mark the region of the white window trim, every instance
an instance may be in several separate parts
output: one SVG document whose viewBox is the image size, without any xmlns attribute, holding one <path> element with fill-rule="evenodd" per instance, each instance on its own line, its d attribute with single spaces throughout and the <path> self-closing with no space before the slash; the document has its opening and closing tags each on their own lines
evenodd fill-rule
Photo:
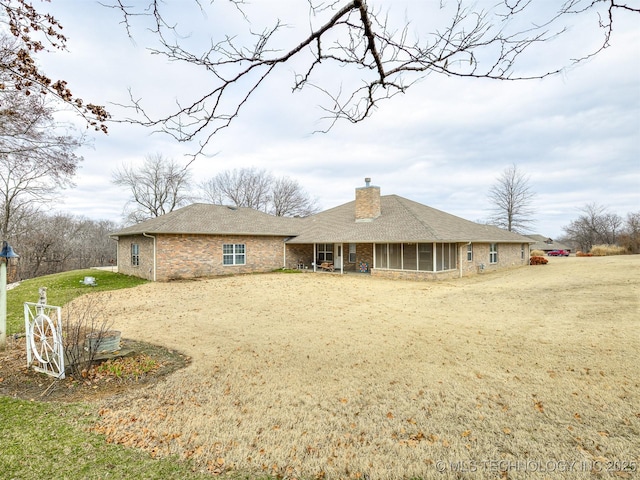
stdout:
<svg viewBox="0 0 640 480">
<path fill-rule="evenodd" d="M 131 266 L 134 267 L 139 267 L 140 265 L 140 261 L 139 244 L 135 243 L 132 243 L 131 246 L 130 258 Z"/>
<path fill-rule="evenodd" d="M 489 263 L 492 264 L 497 264 L 498 262 L 498 244 L 496 243 L 492 243 L 490 244 L 489 257 Z"/>
<path fill-rule="evenodd" d="M 228 267 L 242 265 L 246 265 L 246 244 L 223 244 L 223 262 L 222 260 L 223 267 Z M 231 256 L 233 263 L 225 263 L 224 259 L 227 256 Z M 225 253 L 225 246 L 232 246 L 232 253 Z M 239 246 L 243 247 L 241 253 L 237 251 L 237 247 L 241 247 Z M 239 257 L 243 258 L 243 262 L 238 262 Z"/>
<path fill-rule="evenodd" d="M 354 243 L 350 243 L 349 246 L 349 253 L 348 262 L 352 264 L 356 264 L 356 244 Z"/>
</svg>

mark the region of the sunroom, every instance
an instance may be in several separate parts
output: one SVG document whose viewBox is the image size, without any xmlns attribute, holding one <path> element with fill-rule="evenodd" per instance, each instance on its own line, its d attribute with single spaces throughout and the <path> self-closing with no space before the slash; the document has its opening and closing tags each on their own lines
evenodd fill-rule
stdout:
<svg viewBox="0 0 640 480">
<path fill-rule="evenodd" d="M 374 252 L 375 250 L 373 268 L 378 269 L 401 270 L 436 272 L 451 270 L 455 270 L 458 266 L 458 251 L 456 243 L 383 243 L 381 244 L 375 244 Z"/>
<path fill-rule="evenodd" d="M 458 243 L 422 243 L 414 242 L 412 243 L 376 243 L 372 244 L 360 243 L 318 243 L 313 245 L 315 262 L 313 266 L 314 271 L 318 271 L 320 265 L 329 262 L 332 266 L 331 271 L 338 273 L 345 273 L 350 271 L 362 273 L 370 273 L 372 269 L 379 270 L 393 270 L 419 272 L 443 272 L 458 269 Z"/>
</svg>

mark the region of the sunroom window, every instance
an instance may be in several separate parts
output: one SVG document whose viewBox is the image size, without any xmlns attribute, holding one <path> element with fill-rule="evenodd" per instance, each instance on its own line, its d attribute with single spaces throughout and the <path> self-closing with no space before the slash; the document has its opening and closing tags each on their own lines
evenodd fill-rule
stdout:
<svg viewBox="0 0 640 480">
<path fill-rule="evenodd" d="M 455 269 L 457 265 L 457 245 L 454 243 L 438 243 L 434 244 L 430 243 L 391 243 L 387 244 L 375 244 L 375 262 L 376 268 L 385 269 L 421 271 L 434 271 L 434 257 L 435 259 L 435 271 L 441 271 Z"/>
</svg>

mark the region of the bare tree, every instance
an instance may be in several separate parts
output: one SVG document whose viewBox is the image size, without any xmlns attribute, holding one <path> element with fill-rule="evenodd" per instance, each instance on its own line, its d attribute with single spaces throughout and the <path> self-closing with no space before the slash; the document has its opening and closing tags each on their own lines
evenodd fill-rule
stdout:
<svg viewBox="0 0 640 480">
<path fill-rule="evenodd" d="M 286 177 L 276 178 L 265 170 L 260 170 L 253 168 L 244 168 L 223 172 L 200 184 L 201 196 L 205 201 L 216 204 L 230 204 L 235 206 L 251 208 L 278 216 L 306 216 L 319 211 L 316 203 L 303 189 L 298 182 Z"/>
<path fill-rule="evenodd" d="M 121 228 L 117 223 L 110 220 L 96 220 L 84 218 L 76 218 L 76 221 L 80 223 L 81 227 L 80 231 L 74 239 L 72 245 L 74 250 L 73 261 L 71 268 L 76 269 L 93 267 L 98 266 L 114 266 L 116 263 L 117 242 L 108 235 Z"/>
<path fill-rule="evenodd" d="M 182 166 L 175 160 L 166 158 L 159 153 L 146 156 L 142 166 L 125 165 L 112 173 L 112 184 L 130 189 L 131 197 L 124 208 L 124 218 L 131 223 L 136 223 L 171 212 L 176 208 L 186 204 L 191 200 L 188 194 L 191 177 L 187 166 Z"/>
<path fill-rule="evenodd" d="M 31 214 L 44 204 L 56 197 L 60 189 L 73 185 L 72 179 L 82 158 L 73 152 L 83 144 L 84 137 L 67 126 L 57 123 L 54 119 L 54 111 L 40 95 L 26 96 L 16 92 L 0 92 L 0 184 L 0 234 L 5 238 L 12 236 L 12 224 L 17 224 L 20 217 L 27 213 Z"/>
<path fill-rule="evenodd" d="M 63 26 L 51 15 L 38 11 L 28 0 L 0 0 L 0 24 L 5 24 L 12 37 L 5 35 L 0 36 L 0 90 L 16 90 L 27 96 L 33 95 L 53 97 L 72 108 L 86 120 L 88 124 L 96 130 L 107 132 L 106 121 L 111 117 L 103 106 L 85 102 L 80 98 L 74 97 L 65 80 L 54 80 L 39 68 L 36 62 L 36 57 L 50 49 L 59 50 L 66 50 L 67 38 L 62 34 Z"/>
<path fill-rule="evenodd" d="M 108 314 L 108 299 L 89 295 L 85 295 L 66 304 L 63 311 L 63 327 L 64 335 L 62 341 L 69 368 L 74 376 L 79 379 L 87 376 L 92 366 L 96 363 L 101 344 L 109 335 L 115 333 L 112 329 L 113 320 Z"/>
<path fill-rule="evenodd" d="M 75 251 L 70 245 L 80 228 L 71 215 L 60 215 L 48 216 L 40 213 L 31 224 L 28 235 L 18 239 L 15 246 L 20 249 L 21 260 L 19 264 L 21 278 L 31 278 L 63 271 L 70 269 L 65 268 Z"/>
<path fill-rule="evenodd" d="M 636 212 L 632 212 L 628 213 L 626 219 L 623 231 L 618 239 L 618 243 L 626 248 L 627 252 L 633 254 L 640 253 L 640 211 Z"/>
<path fill-rule="evenodd" d="M 535 222 L 533 218 L 534 212 L 532 205 L 535 194 L 531 188 L 528 177 L 514 165 L 506 168 L 489 191 L 488 196 L 492 204 L 492 214 L 488 222 L 507 230 L 522 233 L 530 231 L 530 226 Z"/>
<path fill-rule="evenodd" d="M 131 121 L 162 130 L 183 142 L 199 138 L 201 152 L 216 132 L 228 126 L 263 83 L 285 64 L 294 69 L 292 91 L 299 91 L 308 86 L 323 92 L 328 99 L 325 109 L 330 128 L 339 118 L 358 123 L 371 114 L 380 101 L 405 92 L 417 81 L 432 73 L 450 76 L 507 80 L 542 78 L 555 74 L 598 53 L 610 44 L 615 15 L 639 13 L 640 8 L 629 0 L 567 0 L 560 2 L 534 2 L 530 0 L 506 0 L 484 4 L 462 0 L 434 2 L 415 2 L 408 7 L 382 0 L 348 0 L 293 2 L 283 7 L 282 13 L 294 18 L 295 25 L 254 12 L 265 6 L 239 0 L 224 2 L 203 2 L 196 0 L 184 6 L 214 22 L 224 15 L 229 32 L 218 24 L 203 27 L 216 34 L 207 42 L 190 42 L 189 37 L 194 27 L 190 24 L 183 30 L 170 5 L 160 0 L 147 0 L 136 6 L 112 0 L 111 7 L 120 10 L 127 33 L 132 36 L 135 23 L 148 19 L 147 28 L 156 34 L 158 45 L 150 48 L 152 53 L 164 56 L 172 62 L 189 64 L 208 73 L 210 81 L 202 92 L 188 92 L 194 96 L 185 101 L 178 100 L 178 107 L 164 116 L 150 114 L 142 100 L 131 95 L 132 108 L 143 117 L 134 117 Z M 570 21 L 578 21 L 590 20 L 603 37 L 590 51 L 591 42 L 573 41 L 570 57 L 558 58 L 558 52 L 540 52 L 550 40 L 568 34 Z M 552 59 L 538 72 L 518 71 L 517 66 L 526 54 Z M 331 84 L 321 72 L 332 74 L 340 67 L 339 82 Z M 305 15 L 308 27 L 301 31 L 295 27 L 301 27 L 300 14 Z"/>
<path fill-rule="evenodd" d="M 270 212 L 277 216 L 299 216 L 304 217 L 318 212 L 319 208 L 316 201 L 311 198 L 298 182 L 288 177 L 282 177 L 274 180 L 272 187 L 272 209 Z"/>
<path fill-rule="evenodd" d="M 623 219 L 619 215 L 609 212 L 606 207 L 594 203 L 590 203 L 581 209 L 582 213 L 577 220 L 572 221 L 569 225 L 563 228 L 567 237 L 578 245 L 581 250 L 585 252 L 590 251 L 593 246 L 602 244 L 613 245 L 617 243 L 618 237 L 623 223 Z"/>
<path fill-rule="evenodd" d="M 116 242 L 109 238 L 109 233 L 117 230 L 119 226 L 110 221 L 100 220 L 92 220 L 67 214 L 48 215 L 41 212 L 34 212 L 24 217 L 18 227 L 13 229 L 15 233 L 11 238 L 11 243 L 20 255 L 20 260 L 17 264 L 17 278 L 24 279 L 71 270 L 114 265 L 116 256 Z"/>
<path fill-rule="evenodd" d="M 270 187 L 273 182 L 273 177 L 264 170 L 258 170 L 254 168 L 244 168 L 224 171 L 200 184 L 203 198 L 207 201 L 216 204 L 229 204 L 240 207 L 247 207 L 262 211 L 268 210 L 271 199 Z"/>
</svg>

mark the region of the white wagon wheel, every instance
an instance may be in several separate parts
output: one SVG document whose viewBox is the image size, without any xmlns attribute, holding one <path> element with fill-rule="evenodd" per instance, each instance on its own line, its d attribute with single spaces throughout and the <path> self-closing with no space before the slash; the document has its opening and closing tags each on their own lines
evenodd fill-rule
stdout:
<svg viewBox="0 0 640 480">
<path fill-rule="evenodd" d="M 53 322 L 46 314 L 40 313 L 33 321 L 31 330 L 32 334 L 30 339 L 32 352 L 39 362 L 43 364 L 56 363 L 57 355 L 57 348 L 59 340 L 57 331 Z"/>
</svg>

